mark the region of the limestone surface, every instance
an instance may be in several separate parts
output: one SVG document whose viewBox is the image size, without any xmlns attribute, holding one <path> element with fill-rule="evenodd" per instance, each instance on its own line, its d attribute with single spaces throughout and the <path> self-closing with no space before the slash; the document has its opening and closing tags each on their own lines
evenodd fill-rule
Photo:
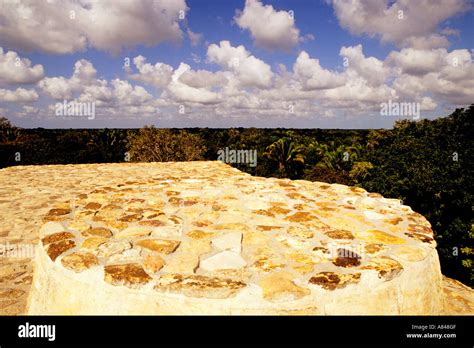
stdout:
<svg viewBox="0 0 474 348">
<path fill-rule="evenodd" d="M 13 245 L 38 243 L 34 260 L 35 272 L 33 282 L 31 258 L 4 257 L 0 262 L 0 312 L 6 314 L 136 314 L 472 314 L 472 289 L 442 277 L 431 227 L 426 219 L 399 202 L 355 187 L 306 181 L 253 177 L 219 162 L 187 162 L 15 167 L 0 170 L 2 221 L 0 235 Z"/>
</svg>

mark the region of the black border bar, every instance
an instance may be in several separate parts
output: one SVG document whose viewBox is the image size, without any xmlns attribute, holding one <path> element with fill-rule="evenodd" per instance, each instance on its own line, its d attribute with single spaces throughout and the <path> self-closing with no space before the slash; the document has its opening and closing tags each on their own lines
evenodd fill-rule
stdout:
<svg viewBox="0 0 474 348">
<path fill-rule="evenodd" d="M 142 346 L 148 344 L 161 347 L 182 346 L 223 346 L 282 345 L 290 347 L 305 346 L 309 347 L 326 346 L 352 346 L 374 344 L 381 346 L 399 345 L 432 346 L 440 345 L 473 347 L 474 339 L 474 316 L 298 316 L 294 317 L 258 316 L 18 316 L 16 317 L 0 317 L 0 348 L 6 348 L 16 346 L 43 346 L 84 344 L 91 345 L 116 345 Z M 20 338 L 18 334 L 20 325 L 55 325 L 55 341 L 50 341 L 46 338 Z M 408 338 L 406 334 L 456 334 L 455 338 L 436 338 L 432 337 L 416 338 Z"/>
</svg>

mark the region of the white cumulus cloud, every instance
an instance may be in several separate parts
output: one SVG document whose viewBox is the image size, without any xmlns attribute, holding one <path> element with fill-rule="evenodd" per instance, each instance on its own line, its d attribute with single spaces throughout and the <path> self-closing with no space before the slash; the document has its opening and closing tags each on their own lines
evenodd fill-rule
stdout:
<svg viewBox="0 0 474 348">
<path fill-rule="evenodd" d="M 173 72 L 173 68 L 169 65 L 159 62 L 154 65 L 146 62 L 146 58 L 140 55 L 133 59 L 135 66 L 139 72 L 138 74 L 129 74 L 129 78 L 149 84 L 154 86 L 157 88 L 162 88 L 166 86 L 170 83 Z"/>
<path fill-rule="evenodd" d="M 272 5 L 263 5 L 259 0 L 246 0 L 244 9 L 236 15 L 234 19 L 240 28 L 249 30 L 251 35 L 255 42 L 255 46 L 271 50 L 288 50 L 298 44 L 300 40 L 300 34 L 299 30 L 295 25 L 294 17 L 288 12 L 275 10 Z"/>
<path fill-rule="evenodd" d="M 237 47 L 232 47 L 229 41 L 221 41 L 218 45 L 212 44 L 208 47 L 207 56 L 209 61 L 218 64 L 227 70 L 232 71 L 242 87 L 246 87 L 269 88 L 272 83 L 273 73 L 270 66 L 268 64 L 252 55 L 241 45 Z"/>
<path fill-rule="evenodd" d="M 55 1 L 19 0 L 17 1 L 2 1 L 0 15 L 0 37 L 3 44 L 14 49 L 28 51 L 39 51 L 57 54 L 73 53 L 79 51 L 84 51 L 90 46 L 99 49 L 117 53 L 124 47 L 131 47 L 141 44 L 151 46 L 166 41 L 179 42 L 182 38 L 183 34 L 179 24 L 180 11 L 186 12 L 188 9 L 184 0 L 149 0 L 137 1 L 95 0 L 61 0 Z"/>
<path fill-rule="evenodd" d="M 0 84 L 10 85 L 11 84 L 32 84 L 37 82 L 43 78 L 44 74 L 43 66 L 39 64 L 32 66 L 31 61 L 25 58 L 21 58 L 16 52 L 12 51 L 5 52 L 1 46 L 0 48 Z"/>
<path fill-rule="evenodd" d="M 442 22 L 451 17 L 466 10 L 468 6 L 466 0 L 445 0 L 441 1 L 423 0 L 395 0 L 378 0 L 374 1 L 356 0 L 332 0 L 335 12 L 341 26 L 347 29 L 352 33 L 357 35 L 366 34 L 372 37 L 378 37 L 384 42 L 392 42 L 401 47 L 427 48 L 444 47 L 450 44 L 445 34 L 452 34 L 452 30 L 446 28 L 437 33 L 438 27 Z"/>
<path fill-rule="evenodd" d="M 32 89 L 16 88 L 18 89 L 14 90 L 0 89 L 0 101 L 5 102 L 16 102 L 20 103 L 27 102 L 32 102 L 38 100 L 38 95 L 36 91 Z"/>
<path fill-rule="evenodd" d="M 302 51 L 299 55 L 293 67 L 294 73 L 296 77 L 301 83 L 305 90 L 328 89 L 334 88 L 342 85 L 346 82 L 342 75 L 323 68 L 321 66 L 318 59 L 312 59 L 306 51 Z"/>
</svg>

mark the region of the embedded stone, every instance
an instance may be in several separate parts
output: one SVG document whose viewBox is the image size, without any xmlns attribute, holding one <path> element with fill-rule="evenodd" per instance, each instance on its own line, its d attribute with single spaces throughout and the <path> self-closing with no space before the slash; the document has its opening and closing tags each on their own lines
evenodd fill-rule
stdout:
<svg viewBox="0 0 474 348">
<path fill-rule="evenodd" d="M 264 298 L 269 301 L 276 302 L 281 302 L 292 301 L 297 300 L 309 295 L 311 292 L 309 289 L 301 287 L 295 284 L 293 280 L 293 276 L 288 272 L 276 272 L 262 279 L 259 284 L 262 289 Z"/>
<path fill-rule="evenodd" d="M 375 257 L 371 259 L 369 263 L 360 269 L 374 270 L 378 272 L 378 277 L 386 281 L 389 281 L 400 275 L 403 271 L 403 266 L 398 262 L 389 257 L 385 256 L 381 256 L 379 257 Z"/>
<path fill-rule="evenodd" d="M 42 238 L 42 244 L 45 246 L 50 244 L 56 242 L 62 241 L 68 239 L 74 239 L 75 235 L 69 232 L 58 232 L 60 233 L 55 233 Z"/>
<path fill-rule="evenodd" d="M 157 252 L 165 254 L 170 254 L 174 252 L 178 247 L 180 245 L 180 241 L 173 240 L 157 239 L 147 239 L 143 240 L 140 240 L 134 243 L 137 247 L 138 246 Z"/>
<path fill-rule="evenodd" d="M 384 219 L 384 222 L 389 223 L 387 224 L 397 225 L 404 220 L 402 219 L 404 218 L 398 217 L 394 217 L 396 218 L 392 218 Z"/>
<path fill-rule="evenodd" d="M 112 210 L 118 210 L 122 208 L 120 206 L 116 204 L 111 203 L 109 204 L 108 204 L 103 207 L 102 208 L 103 211 Z"/>
<path fill-rule="evenodd" d="M 161 211 L 151 210 L 153 211 L 144 211 L 144 213 L 143 214 L 145 219 L 149 220 L 150 219 L 154 219 L 161 218 L 166 215 Z"/>
<path fill-rule="evenodd" d="M 408 229 L 409 232 L 405 233 L 408 237 L 421 241 L 421 242 L 436 245 L 436 243 L 433 237 L 433 233 L 430 227 L 423 225 L 421 225 L 409 224 Z"/>
<path fill-rule="evenodd" d="M 99 203 L 95 202 L 91 202 L 87 204 L 86 203 L 85 209 L 93 210 L 97 210 L 101 208 L 103 206 Z"/>
<path fill-rule="evenodd" d="M 242 289 L 247 286 L 243 281 L 198 275 L 165 274 L 161 277 L 155 287 L 156 290 L 183 294 L 190 297 L 202 297 L 218 299 L 228 298 L 234 296 Z"/>
<path fill-rule="evenodd" d="M 275 214 L 268 210 L 260 209 L 258 210 L 254 210 L 253 213 L 258 215 L 262 215 L 271 217 L 275 217 Z"/>
<path fill-rule="evenodd" d="M 153 232 L 149 228 L 137 227 L 129 227 L 125 229 L 117 233 L 116 233 L 115 237 L 119 239 L 148 236 Z"/>
<path fill-rule="evenodd" d="M 109 241 L 98 246 L 98 256 L 101 257 L 109 257 L 113 255 L 124 251 L 125 250 L 129 249 L 132 247 L 131 243 L 124 241 L 117 242 L 115 241 Z"/>
<path fill-rule="evenodd" d="M 310 239 L 314 237 L 314 233 L 308 228 L 303 227 L 299 226 L 292 226 L 288 227 L 287 233 L 292 236 L 295 236 L 307 239 Z"/>
<path fill-rule="evenodd" d="M 144 260 L 143 265 L 144 268 L 146 272 L 154 274 L 155 273 L 162 269 L 165 264 L 165 261 L 158 255 L 147 255 Z"/>
<path fill-rule="evenodd" d="M 287 217 L 284 219 L 293 222 L 303 222 L 310 221 L 316 218 L 315 217 L 315 216 L 308 212 L 297 212 Z"/>
<path fill-rule="evenodd" d="M 364 230 L 356 232 L 357 238 L 370 243 L 395 244 L 404 244 L 407 242 L 403 239 L 388 233 L 379 230 L 371 229 L 368 230 Z"/>
<path fill-rule="evenodd" d="M 314 276 L 309 279 L 309 283 L 312 284 L 317 285 L 327 290 L 332 290 L 345 288 L 348 284 L 356 284 L 360 282 L 361 273 L 348 274 L 344 274 L 332 272 L 320 272 Z"/>
<path fill-rule="evenodd" d="M 199 266 L 199 254 L 195 253 L 179 253 L 181 254 L 173 255 L 172 259 L 168 261 L 163 271 L 167 273 L 192 274 L 196 272 Z"/>
<path fill-rule="evenodd" d="M 317 256 L 300 252 L 296 252 L 294 253 L 290 253 L 286 256 L 290 259 L 293 260 L 298 263 L 314 265 L 322 261 L 321 258 L 317 257 Z"/>
<path fill-rule="evenodd" d="M 232 251 L 227 250 L 222 252 L 215 255 L 209 257 L 205 259 L 200 262 L 200 269 L 208 272 L 212 272 L 218 270 L 235 269 L 239 269 L 245 267 L 247 263 L 240 255 Z"/>
<path fill-rule="evenodd" d="M 241 232 L 231 232 L 219 237 L 212 239 L 211 243 L 216 247 L 222 250 L 230 250 L 239 254 L 241 250 L 242 234 Z"/>
<path fill-rule="evenodd" d="M 81 220 L 74 220 L 69 224 L 68 225 L 68 229 L 70 229 L 78 231 L 83 231 L 91 228 L 91 225 Z"/>
<path fill-rule="evenodd" d="M 250 229 L 246 224 L 240 223 L 220 223 L 222 224 L 213 225 L 211 228 L 211 229 L 216 230 L 233 230 L 237 231 L 246 232 L 250 230 Z"/>
<path fill-rule="evenodd" d="M 323 233 L 332 229 L 331 228 L 327 223 L 322 222 L 319 218 L 315 216 L 313 220 L 308 221 L 304 221 L 299 224 L 303 226 L 311 229 L 315 231 L 315 232 L 319 232 Z"/>
<path fill-rule="evenodd" d="M 111 237 L 113 234 L 111 230 L 107 228 L 99 227 L 94 227 L 96 228 L 91 228 L 83 231 L 82 234 L 84 236 L 90 236 L 107 238 Z"/>
<path fill-rule="evenodd" d="M 280 235 L 275 238 L 275 239 L 287 248 L 295 250 L 300 250 L 309 248 L 311 244 L 312 244 L 310 240 L 295 237 Z"/>
<path fill-rule="evenodd" d="M 272 207 L 268 209 L 268 211 L 274 214 L 282 215 L 286 215 L 292 211 L 290 209 L 282 208 L 281 206 L 277 205 L 273 205 Z"/>
<path fill-rule="evenodd" d="M 269 272 L 280 269 L 285 268 L 286 264 L 278 259 L 271 256 L 262 255 L 253 263 L 253 267 L 264 272 Z"/>
<path fill-rule="evenodd" d="M 71 213 L 71 209 L 65 208 L 67 209 L 62 208 L 58 208 L 56 209 L 51 209 L 47 214 L 47 216 L 62 216 L 67 215 Z"/>
<path fill-rule="evenodd" d="M 164 225 L 166 226 L 155 227 L 152 232 L 151 236 L 155 237 L 170 238 L 177 238 L 181 237 L 183 230 L 183 229 L 182 225 Z"/>
<path fill-rule="evenodd" d="M 94 212 L 92 211 L 87 210 L 85 211 L 77 211 L 76 209 L 75 216 L 75 217 L 79 219 L 94 218 Z"/>
<path fill-rule="evenodd" d="M 193 230 L 189 232 L 188 231 L 187 236 L 193 239 L 201 239 L 212 238 L 216 234 L 212 232 L 207 232 L 200 230 Z"/>
<path fill-rule="evenodd" d="M 313 264 L 298 264 L 292 266 L 292 269 L 301 274 L 305 274 L 313 272 L 315 267 L 314 266 Z"/>
<path fill-rule="evenodd" d="M 182 242 L 178 250 L 168 259 L 163 271 L 167 273 L 181 273 L 183 274 L 194 273 L 199 266 L 200 256 L 210 252 L 212 248 L 211 248 L 209 240 L 205 239 L 200 240 L 195 240 L 192 242 Z"/>
<path fill-rule="evenodd" d="M 131 214 L 123 216 L 117 220 L 124 222 L 135 222 L 140 221 L 143 217 L 143 215 L 141 214 Z"/>
<path fill-rule="evenodd" d="M 105 243 L 106 241 L 107 243 L 107 238 L 101 237 L 89 237 L 84 240 L 81 246 L 82 248 L 87 249 L 97 249 L 100 245 Z"/>
<path fill-rule="evenodd" d="M 165 223 L 163 221 L 159 220 L 141 220 L 143 221 L 139 221 L 139 225 L 144 226 L 150 226 L 154 227 L 165 226 Z"/>
<path fill-rule="evenodd" d="M 355 267 L 360 265 L 361 264 L 360 260 L 361 256 L 356 253 L 352 251 L 347 249 L 340 248 L 336 251 L 338 252 L 338 256 L 336 258 L 333 262 L 334 265 L 341 267 Z"/>
<path fill-rule="evenodd" d="M 213 224 L 212 221 L 208 220 L 197 220 L 199 221 L 194 221 L 192 224 L 197 227 L 205 227 L 209 226 Z"/>
<path fill-rule="evenodd" d="M 105 276 L 104 280 L 108 283 L 114 285 L 124 285 L 132 288 L 141 286 L 147 283 L 152 279 L 144 270 L 139 264 L 133 263 L 128 264 L 114 265 L 108 265 L 104 267 Z"/>
<path fill-rule="evenodd" d="M 130 248 L 116 253 L 108 257 L 107 262 L 110 264 L 129 263 L 133 263 L 141 260 L 141 251 L 137 249 Z"/>
<path fill-rule="evenodd" d="M 353 234 L 349 231 L 341 229 L 336 229 L 338 230 L 332 230 L 324 233 L 327 235 L 327 236 L 333 239 L 351 239 L 351 240 L 355 238 Z"/>
<path fill-rule="evenodd" d="M 76 245 L 74 241 L 72 240 L 66 239 L 68 240 L 60 240 L 60 241 L 49 244 L 47 248 L 47 253 L 51 260 L 55 261 L 57 257 L 64 253 L 66 251 L 75 247 Z"/>
<path fill-rule="evenodd" d="M 92 253 L 78 252 L 77 252 L 64 256 L 61 260 L 62 265 L 67 268 L 76 272 L 81 272 L 86 270 L 98 264 L 98 260 L 96 256 Z"/>
<path fill-rule="evenodd" d="M 256 226 L 257 230 L 261 231 L 265 231 L 280 230 L 284 227 L 280 226 L 264 225 L 263 225 L 258 225 Z"/>
</svg>

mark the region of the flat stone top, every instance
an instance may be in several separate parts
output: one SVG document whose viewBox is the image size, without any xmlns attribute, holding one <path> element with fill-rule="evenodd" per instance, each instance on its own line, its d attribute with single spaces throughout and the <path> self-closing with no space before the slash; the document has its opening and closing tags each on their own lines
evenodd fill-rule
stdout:
<svg viewBox="0 0 474 348">
<path fill-rule="evenodd" d="M 254 177 L 220 162 L 177 162 L 173 163 L 155 163 L 151 175 L 134 176 L 120 183 L 97 187 L 63 203 L 54 204 L 44 218 L 40 232 L 41 244 L 52 261 L 72 272 L 86 274 L 92 270 L 103 269 L 104 281 L 112 286 L 139 290 L 145 286 L 159 292 L 182 294 L 186 296 L 223 299 L 235 296 L 249 286 L 258 288 L 262 297 L 270 302 L 280 302 L 304 298 L 316 289 L 330 292 L 350 286 L 358 286 L 367 275 L 381 284 L 392 281 L 403 274 L 404 270 L 424 260 L 435 245 L 430 225 L 426 219 L 398 201 L 355 187 L 297 180 Z"/>
</svg>

